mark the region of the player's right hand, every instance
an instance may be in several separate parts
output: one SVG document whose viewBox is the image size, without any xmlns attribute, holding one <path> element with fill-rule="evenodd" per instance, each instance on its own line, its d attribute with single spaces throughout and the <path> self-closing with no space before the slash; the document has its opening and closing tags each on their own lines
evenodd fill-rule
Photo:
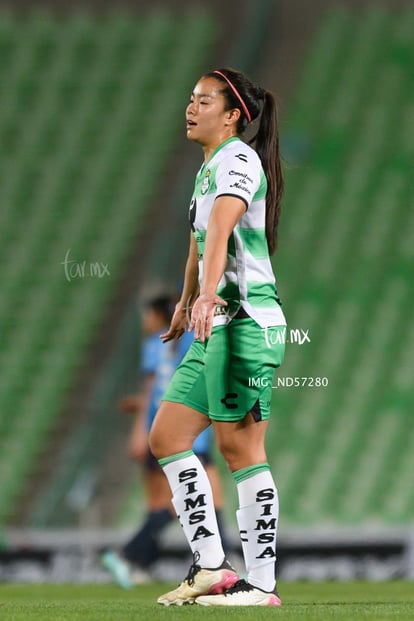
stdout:
<svg viewBox="0 0 414 621">
<path fill-rule="evenodd" d="M 165 343 L 171 340 L 175 339 L 179 339 L 183 334 L 185 332 L 187 320 L 186 313 L 186 309 L 182 307 L 183 306 L 179 303 L 175 306 L 175 310 L 168 330 L 166 333 L 160 335 L 162 342 Z"/>
</svg>

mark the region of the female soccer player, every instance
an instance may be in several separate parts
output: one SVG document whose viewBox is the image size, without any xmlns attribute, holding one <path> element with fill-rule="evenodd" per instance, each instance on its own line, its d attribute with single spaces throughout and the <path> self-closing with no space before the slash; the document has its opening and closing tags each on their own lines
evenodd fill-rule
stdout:
<svg viewBox="0 0 414 621">
<path fill-rule="evenodd" d="M 178 588 L 160 597 L 157 601 L 163 605 L 194 603 L 205 605 L 280 605 L 275 583 L 276 535 L 278 515 L 278 495 L 267 460 L 264 444 L 269 415 L 274 369 L 282 364 L 284 353 L 282 330 L 286 323 L 282 312 L 269 257 L 275 248 L 283 184 L 279 152 L 277 109 L 272 93 L 254 85 L 243 73 L 229 69 L 220 69 L 204 75 L 196 84 L 186 111 L 187 137 L 202 146 L 205 160 L 197 175 L 189 213 L 191 229 L 189 254 L 186 266 L 183 292 L 163 341 L 179 337 L 185 331 L 186 315 L 192 305 L 190 329 L 194 329 L 195 341 L 175 373 L 155 418 L 150 437 L 151 449 L 167 476 L 172 492 L 172 501 L 194 557 L 189 573 Z M 218 446 L 236 482 L 239 501 L 237 517 L 248 580 L 241 580 L 225 558 L 215 516 L 211 489 L 204 468 L 191 449 L 195 437 L 212 423 Z M 259 116 L 260 120 L 254 140 L 255 150 L 240 139 L 247 126 Z"/>
</svg>

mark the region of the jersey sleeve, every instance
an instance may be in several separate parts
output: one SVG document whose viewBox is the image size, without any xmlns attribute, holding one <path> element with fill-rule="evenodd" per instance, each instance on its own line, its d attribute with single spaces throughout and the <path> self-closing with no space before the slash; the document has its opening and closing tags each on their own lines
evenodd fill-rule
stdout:
<svg viewBox="0 0 414 621">
<path fill-rule="evenodd" d="M 241 150 L 230 154 L 219 164 L 216 174 L 216 184 L 217 190 L 216 199 L 220 196 L 233 196 L 242 199 L 248 208 L 252 200 L 260 185 L 260 163 L 256 154 Z"/>
</svg>

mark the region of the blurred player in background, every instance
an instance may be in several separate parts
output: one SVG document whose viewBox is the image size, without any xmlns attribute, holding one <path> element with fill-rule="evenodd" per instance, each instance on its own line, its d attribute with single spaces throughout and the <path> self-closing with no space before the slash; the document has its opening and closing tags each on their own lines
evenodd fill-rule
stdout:
<svg viewBox="0 0 414 621">
<path fill-rule="evenodd" d="M 277 110 L 274 96 L 268 91 L 255 85 L 241 72 L 225 68 L 205 74 L 196 84 L 186 111 L 187 137 L 202 146 L 204 161 L 197 175 L 189 213 L 191 232 L 183 292 L 164 340 L 178 338 L 185 331 L 187 304 L 192 303 L 190 328 L 194 330 L 195 339 L 167 389 L 151 430 L 150 445 L 170 483 L 173 503 L 193 554 L 193 562 L 187 576 L 178 588 L 159 597 L 157 602 L 168 606 L 194 602 L 206 606 L 276 606 L 281 604 L 276 589 L 275 573 L 278 496 L 265 451 L 265 436 L 268 424 L 274 371 L 283 361 L 285 345 L 282 336 L 286 323 L 277 294 L 270 256 L 275 249 L 283 185 L 279 148 Z M 214 511 L 212 491 L 204 468 L 192 449 L 193 439 L 212 423 L 217 443 L 236 483 L 239 500 L 237 518 L 248 580 L 240 580 L 225 556 Z M 239 137 L 257 117 L 259 121 L 251 144 L 255 144 L 255 150 Z"/>
<path fill-rule="evenodd" d="M 193 334 L 187 331 L 180 340 L 163 343 L 160 337 L 169 327 L 174 308 L 174 300 L 166 295 L 151 299 L 145 307 L 142 318 L 142 328 L 144 336 L 142 347 L 140 375 L 142 379 L 142 389 L 140 394 L 127 396 L 121 400 L 119 407 L 122 412 L 135 415 L 134 421 L 129 441 L 128 451 L 131 458 L 142 463 L 147 507 L 147 514 L 143 525 L 125 545 L 120 553 L 109 550 L 103 553 L 101 559 L 104 566 L 112 575 L 115 581 L 123 588 L 130 588 L 134 585 L 151 581 L 151 567 L 160 558 L 160 534 L 176 517 L 171 501 L 171 495 L 168 482 L 157 461 L 149 450 L 148 441 L 148 434 L 162 397 L 177 366 L 184 356 L 193 340 Z M 206 468 L 213 490 L 217 517 L 222 535 L 224 534 L 221 515 L 221 508 L 223 503 L 221 485 L 217 469 L 212 462 L 211 454 L 213 435 L 211 429 L 207 429 L 195 439 L 193 449 Z"/>
</svg>

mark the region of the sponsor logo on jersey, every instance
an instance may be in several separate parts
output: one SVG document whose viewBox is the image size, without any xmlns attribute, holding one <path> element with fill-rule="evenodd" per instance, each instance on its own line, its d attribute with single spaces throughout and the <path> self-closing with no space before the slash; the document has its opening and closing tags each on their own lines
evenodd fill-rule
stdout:
<svg viewBox="0 0 414 621">
<path fill-rule="evenodd" d="M 236 155 L 235 156 L 235 157 L 246 163 L 248 162 L 247 156 L 245 154 L 241 153 Z"/>
<path fill-rule="evenodd" d="M 248 186 L 248 184 L 253 184 L 253 179 L 246 173 L 242 173 L 234 170 L 230 170 L 228 174 L 231 176 L 236 176 L 236 180 L 230 186 L 231 188 L 235 188 L 250 195 L 251 195 L 251 190 Z"/>
<path fill-rule="evenodd" d="M 204 195 L 208 192 L 210 184 L 210 180 L 211 170 L 209 169 L 207 169 L 201 188 L 201 194 Z"/>
</svg>

